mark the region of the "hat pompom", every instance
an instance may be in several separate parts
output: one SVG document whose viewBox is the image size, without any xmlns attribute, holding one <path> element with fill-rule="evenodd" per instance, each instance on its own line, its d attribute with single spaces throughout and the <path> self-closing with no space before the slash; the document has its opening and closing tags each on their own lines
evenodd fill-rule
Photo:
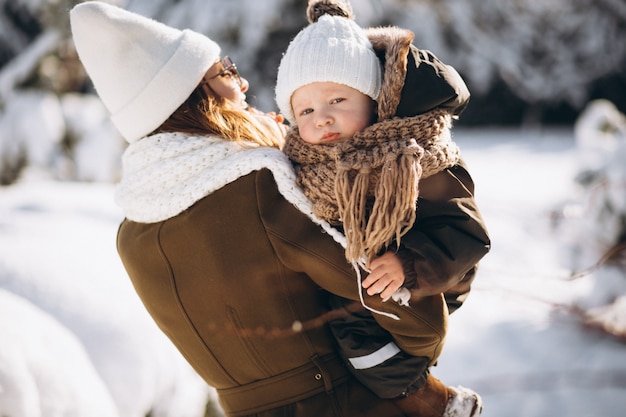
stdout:
<svg viewBox="0 0 626 417">
<path fill-rule="evenodd" d="M 348 0 L 310 0 L 306 12 L 309 23 L 316 23 L 320 17 L 324 15 L 338 16 L 354 20 L 353 10 Z"/>
</svg>

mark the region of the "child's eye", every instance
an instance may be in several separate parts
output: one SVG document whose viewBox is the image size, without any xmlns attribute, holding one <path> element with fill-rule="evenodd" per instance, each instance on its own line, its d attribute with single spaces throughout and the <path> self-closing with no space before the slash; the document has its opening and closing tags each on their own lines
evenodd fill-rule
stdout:
<svg viewBox="0 0 626 417">
<path fill-rule="evenodd" d="M 304 110 L 300 112 L 300 115 L 307 115 L 313 112 L 313 109 L 309 108 L 308 109 L 304 109 Z"/>
<path fill-rule="evenodd" d="M 345 100 L 345 98 L 336 98 L 332 100 L 331 99 L 331 104 L 336 104 L 341 102 Z"/>
</svg>

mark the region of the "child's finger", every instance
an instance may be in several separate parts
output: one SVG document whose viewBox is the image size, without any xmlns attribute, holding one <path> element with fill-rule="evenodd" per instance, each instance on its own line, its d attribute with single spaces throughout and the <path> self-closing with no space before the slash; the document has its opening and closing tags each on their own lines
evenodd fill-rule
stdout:
<svg viewBox="0 0 626 417">
<path fill-rule="evenodd" d="M 383 300 L 388 299 L 401 287 L 393 282 L 391 282 L 380 295 Z"/>
<path fill-rule="evenodd" d="M 382 276 L 378 279 L 367 288 L 367 293 L 371 296 L 382 293 L 387 288 L 389 284 L 393 282 L 387 275 Z"/>
<path fill-rule="evenodd" d="M 379 280 L 379 278 L 376 274 L 372 272 L 361 282 L 363 288 L 368 288 L 372 285 Z"/>
</svg>

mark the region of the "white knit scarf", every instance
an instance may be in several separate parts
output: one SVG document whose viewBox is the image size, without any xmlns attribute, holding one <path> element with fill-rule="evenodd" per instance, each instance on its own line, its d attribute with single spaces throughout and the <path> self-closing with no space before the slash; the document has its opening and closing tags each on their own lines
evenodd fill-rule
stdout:
<svg viewBox="0 0 626 417">
<path fill-rule="evenodd" d="M 343 236 L 326 222 L 316 217 L 312 211 L 312 205 L 295 183 L 295 175 L 292 165 L 288 159 L 280 150 L 268 147 L 259 147 L 252 144 L 247 147 L 215 137 L 200 136 L 178 133 L 163 133 L 144 138 L 129 145 L 123 156 L 123 178 L 116 188 L 115 201 L 123 210 L 126 217 L 136 222 L 149 223 L 164 221 L 181 213 L 199 200 L 235 180 L 256 170 L 266 168 L 271 170 L 275 178 L 280 193 L 297 208 L 332 235 L 339 244 L 344 241 Z"/>
</svg>

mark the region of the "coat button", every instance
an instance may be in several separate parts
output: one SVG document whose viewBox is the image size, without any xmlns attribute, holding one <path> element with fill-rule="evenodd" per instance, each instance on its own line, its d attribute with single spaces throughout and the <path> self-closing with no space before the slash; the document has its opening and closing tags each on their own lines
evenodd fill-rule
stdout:
<svg viewBox="0 0 626 417">
<path fill-rule="evenodd" d="M 318 381 L 322 379 L 322 374 L 318 373 L 316 373 L 314 378 Z"/>
</svg>

